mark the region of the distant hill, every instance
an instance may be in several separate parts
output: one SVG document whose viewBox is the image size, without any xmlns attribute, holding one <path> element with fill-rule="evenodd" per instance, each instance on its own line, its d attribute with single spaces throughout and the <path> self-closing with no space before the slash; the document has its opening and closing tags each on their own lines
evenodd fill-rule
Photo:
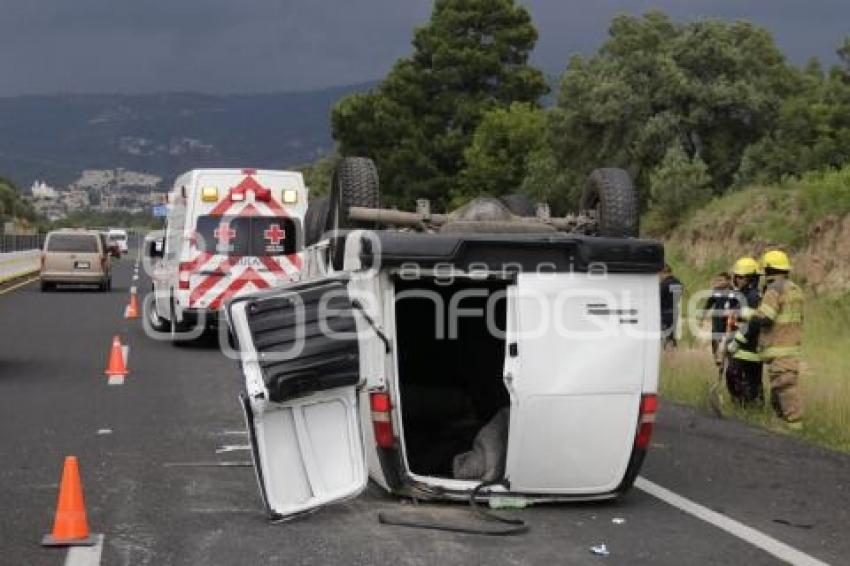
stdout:
<svg viewBox="0 0 850 566">
<path fill-rule="evenodd" d="M 61 186 L 71 183 L 86 169 L 107 169 L 122 168 L 158 175 L 169 181 L 181 172 L 196 167 L 221 166 L 280 167 L 308 162 L 332 148 L 329 120 L 330 109 L 334 102 L 349 93 L 366 90 L 374 85 L 368 83 L 314 91 L 271 94 L 218 96 L 187 93 L 151 95 L 61 95 L 0 98 L 0 172 L 27 188 L 36 178 Z"/>
</svg>

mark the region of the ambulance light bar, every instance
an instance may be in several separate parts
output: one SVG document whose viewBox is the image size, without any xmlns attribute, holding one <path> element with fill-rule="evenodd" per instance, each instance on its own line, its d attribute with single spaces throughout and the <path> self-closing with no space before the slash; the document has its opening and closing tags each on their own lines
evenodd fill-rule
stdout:
<svg viewBox="0 0 850 566">
<path fill-rule="evenodd" d="M 201 200 L 204 202 L 218 202 L 218 187 L 203 187 L 201 194 Z"/>
</svg>

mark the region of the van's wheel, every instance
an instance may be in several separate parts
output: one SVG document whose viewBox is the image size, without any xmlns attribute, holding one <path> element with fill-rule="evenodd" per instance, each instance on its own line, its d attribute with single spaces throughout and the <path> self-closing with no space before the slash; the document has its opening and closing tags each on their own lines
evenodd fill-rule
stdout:
<svg viewBox="0 0 850 566">
<path fill-rule="evenodd" d="M 598 225 L 597 234 L 601 236 L 620 237 L 637 237 L 639 230 L 639 211 L 637 195 L 632 180 L 627 172 L 618 168 L 604 168 L 595 170 L 589 175 L 582 199 L 581 206 L 582 210 L 595 211 Z"/>
<path fill-rule="evenodd" d="M 367 227 L 348 217 L 349 207 L 357 207 L 378 208 L 380 200 L 378 171 L 376 165 L 371 159 L 362 157 L 346 157 L 341 160 L 334 173 L 331 190 L 329 217 L 330 224 L 327 228 L 334 229 Z"/>
<path fill-rule="evenodd" d="M 46 292 L 50 291 L 54 288 L 52 283 L 44 281 L 40 281 L 40 289 L 42 292 Z"/>
<path fill-rule="evenodd" d="M 508 209 L 513 214 L 522 217 L 534 217 L 536 214 L 536 208 L 529 197 L 527 195 L 520 193 L 513 193 L 500 197 L 499 199 Z"/>
<path fill-rule="evenodd" d="M 319 241 L 327 226 L 330 207 L 330 201 L 328 197 L 322 197 L 310 201 L 304 220 L 304 247 L 309 246 L 314 244 Z"/>
</svg>

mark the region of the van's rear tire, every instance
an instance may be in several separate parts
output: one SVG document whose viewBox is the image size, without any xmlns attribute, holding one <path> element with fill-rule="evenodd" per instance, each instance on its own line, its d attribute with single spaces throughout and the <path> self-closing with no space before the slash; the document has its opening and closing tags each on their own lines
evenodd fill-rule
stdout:
<svg viewBox="0 0 850 566">
<path fill-rule="evenodd" d="M 342 159 L 335 170 L 332 182 L 332 191 L 330 199 L 330 228 L 334 229 L 357 228 L 368 227 L 349 218 L 348 213 L 350 207 L 378 208 L 380 204 L 379 179 L 376 165 L 371 159 L 363 157 L 347 157 Z"/>
<path fill-rule="evenodd" d="M 327 197 L 322 197 L 310 201 L 304 220 L 304 247 L 312 245 L 320 241 L 322 235 L 325 231 L 328 224 L 330 205 L 330 199 Z"/>
<path fill-rule="evenodd" d="M 44 281 L 40 281 L 40 290 L 43 292 L 48 292 L 53 290 L 54 288 L 54 284 L 49 282 Z"/>
<path fill-rule="evenodd" d="M 618 237 L 637 237 L 639 230 L 639 211 L 637 194 L 630 176 L 625 170 L 617 168 L 603 168 L 595 170 L 589 175 L 581 203 L 582 210 L 589 211 L 595 211 L 598 224 L 597 234 L 601 236 Z"/>
</svg>

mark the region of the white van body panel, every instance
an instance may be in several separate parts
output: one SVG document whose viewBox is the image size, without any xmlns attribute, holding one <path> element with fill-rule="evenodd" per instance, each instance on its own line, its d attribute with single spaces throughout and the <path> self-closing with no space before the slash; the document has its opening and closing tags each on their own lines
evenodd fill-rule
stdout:
<svg viewBox="0 0 850 566">
<path fill-rule="evenodd" d="M 258 482 L 266 504 L 273 518 L 284 520 L 334 502 L 355 496 L 365 489 L 368 476 L 360 425 L 357 386 L 338 387 L 280 402 L 269 401 L 269 393 L 264 383 L 257 353 L 247 321 L 246 302 L 236 302 L 227 313 L 243 352 L 242 366 L 246 389 L 243 405 L 252 442 L 252 450 Z"/>
<path fill-rule="evenodd" d="M 645 384 L 648 344 L 656 345 L 659 312 L 657 279 L 651 275 L 632 275 L 600 276 L 566 273 L 562 274 L 520 274 L 515 287 L 509 288 L 508 342 L 517 344 L 518 356 L 506 360 L 506 384 L 512 399 L 506 473 L 513 489 L 526 493 L 587 494 L 610 492 L 618 486 L 627 467 L 636 431 L 636 418 Z"/>
</svg>

